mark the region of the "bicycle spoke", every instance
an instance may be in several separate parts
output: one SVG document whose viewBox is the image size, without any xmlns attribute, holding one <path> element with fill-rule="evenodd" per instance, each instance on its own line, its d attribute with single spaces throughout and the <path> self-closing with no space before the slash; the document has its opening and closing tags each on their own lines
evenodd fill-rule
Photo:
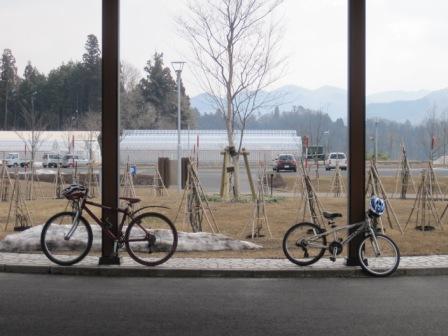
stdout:
<svg viewBox="0 0 448 336">
<path fill-rule="evenodd" d="M 167 260 L 174 252 L 177 245 L 177 233 L 172 223 L 167 218 L 162 215 L 151 213 L 147 213 L 139 216 L 134 221 L 130 223 L 126 233 L 126 245 L 130 256 L 140 263 L 151 266 L 157 265 Z"/>
<path fill-rule="evenodd" d="M 366 237 L 361 244 L 359 250 L 359 255 L 362 268 L 369 273 L 376 276 L 385 276 L 394 272 L 398 266 L 400 258 L 398 248 L 389 237 L 379 234 L 375 237 L 370 236 Z"/>
<path fill-rule="evenodd" d="M 312 223 L 300 223 L 290 228 L 285 235 L 283 242 L 283 250 L 288 259 L 294 263 L 303 266 L 311 264 L 317 261 L 324 254 L 326 247 L 326 239 L 324 235 L 320 234 L 320 229 Z"/>
<path fill-rule="evenodd" d="M 70 265 L 79 261 L 89 252 L 92 242 L 92 234 L 91 229 L 87 222 L 82 218 L 78 218 L 75 224 L 75 214 L 71 212 L 64 212 L 56 215 L 49 219 L 42 230 L 41 239 L 41 248 L 48 258 L 54 262 L 61 265 Z"/>
</svg>

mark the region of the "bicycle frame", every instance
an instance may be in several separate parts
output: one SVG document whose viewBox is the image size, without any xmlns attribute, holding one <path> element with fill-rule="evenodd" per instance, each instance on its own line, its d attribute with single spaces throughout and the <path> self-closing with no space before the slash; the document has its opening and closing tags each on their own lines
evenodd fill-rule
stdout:
<svg viewBox="0 0 448 336">
<path fill-rule="evenodd" d="M 71 235 L 75 232 L 78 225 L 78 219 L 82 214 L 84 209 L 90 217 L 101 227 L 103 231 L 108 237 L 114 241 L 118 241 L 120 242 L 123 238 L 123 234 L 122 230 L 125 222 L 128 217 L 132 220 L 134 219 L 133 213 L 129 211 L 129 207 L 123 208 L 114 208 L 103 205 L 95 202 L 89 201 L 84 198 L 78 203 L 76 213 L 73 223 L 73 225 L 70 230 L 65 236 L 64 239 L 66 240 L 70 239 Z M 118 235 L 115 235 L 107 226 L 108 223 L 104 222 L 93 213 L 87 206 L 88 205 L 94 206 L 100 208 L 117 212 L 123 214 L 121 221 L 118 226 Z"/>
<path fill-rule="evenodd" d="M 327 230 L 321 233 L 313 235 L 306 240 L 311 240 L 316 239 L 333 234 L 336 240 L 336 233 L 343 230 L 348 230 L 356 228 L 357 229 L 340 242 L 342 246 L 349 243 L 352 239 L 363 232 L 369 231 L 373 238 L 374 237 L 376 251 L 378 254 L 378 247 L 376 241 L 376 237 L 375 232 L 371 225 L 371 220 L 368 216 L 365 221 L 334 228 L 330 230 Z M 307 245 L 312 247 L 321 248 L 327 248 L 327 246 L 325 245 L 311 244 L 313 245 Z"/>
</svg>

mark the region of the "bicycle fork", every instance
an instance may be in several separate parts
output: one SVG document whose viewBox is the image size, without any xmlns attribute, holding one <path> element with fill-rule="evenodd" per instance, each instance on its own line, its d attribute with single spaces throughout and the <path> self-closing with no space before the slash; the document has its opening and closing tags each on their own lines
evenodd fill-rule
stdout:
<svg viewBox="0 0 448 336">
<path fill-rule="evenodd" d="M 72 226 L 68 232 L 64 237 L 64 240 L 68 241 L 72 236 L 76 230 L 78 226 L 79 222 L 79 218 L 80 214 L 77 210 L 73 221 Z"/>
<path fill-rule="evenodd" d="M 373 229 L 371 228 L 370 227 L 371 240 L 374 252 L 376 257 L 379 257 L 381 254 L 380 247 L 379 249 L 378 241 L 376 237 L 376 235 Z"/>
</svg>

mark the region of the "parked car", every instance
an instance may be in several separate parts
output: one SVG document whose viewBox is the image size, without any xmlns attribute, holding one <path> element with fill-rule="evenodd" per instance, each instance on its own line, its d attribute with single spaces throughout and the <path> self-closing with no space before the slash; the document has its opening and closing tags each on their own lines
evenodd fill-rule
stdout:
<svg viewBox="0 0 448 336">
<path fill-rule="evenodd" d="M 52 153 L 45 153 L 42 158 L 42 164 L 44 168 L 55 168 L 62 164 L 62 159 L 61 155 Z"/>
<path fill-rule="evenodd" d="M 27 160 L 21 159 L 19 153 L 8 153 L 3 162 L 5 163 L 7 167 L 15 167 L 19 166 L 22 167 L 29 166 L 29 160 Z"/>
<path fill-rule="evenodd" d="M 63 156 L 61 165 L 63 168 L 67 168 L 74 167 L 75 165 L 79 167 L 80 166 L 84 166 L 88 164 L 89 162 L 89 160 L 79 155 L 75 154 L 67 154 Z"/>
<path fill-rule="evenodd" d="M 329 154 L 328 158 L 325 163 L 325 169 L 328 171 L 332 169 L 336 169 L 337 164 L 341 170 L 346 170 L 347 168 L 347 158 L 345 153 L 339 152 L 333 152 Z"/>
<path fill-rule="evenodd" d="M 273 170 L 278 172 L 282 170 L 288 170 L 296 172 L 297 170 L 297 162 L 293 154 L 280 154 L 276 160 L 275 161 L 273 168 Z"/>
</svg>

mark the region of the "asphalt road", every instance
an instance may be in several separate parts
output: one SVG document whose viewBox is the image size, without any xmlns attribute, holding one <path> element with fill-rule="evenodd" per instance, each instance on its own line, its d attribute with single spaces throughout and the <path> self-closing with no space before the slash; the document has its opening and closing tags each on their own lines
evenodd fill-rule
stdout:
<svg viewBox="0 0 448 336">
<path fill-rule="evenodd" d="M 448 277 L 395 277 L 383 279 L 362 278 L 350 279 L 198 279 L 69 277 L 65 276 L 8 274 L 0 273 L 0 332 L 1 336 L 18 335 L 121 335 L 196 335 L 283 335 L 342 335 L 346 336 L 357 335 L 447 335 L 448 325 Z"/>
</svg>

